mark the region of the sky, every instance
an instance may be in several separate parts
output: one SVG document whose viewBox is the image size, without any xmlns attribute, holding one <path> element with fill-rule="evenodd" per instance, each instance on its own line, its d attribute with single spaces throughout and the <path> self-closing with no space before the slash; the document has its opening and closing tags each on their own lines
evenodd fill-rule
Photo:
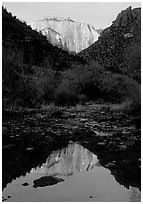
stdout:
<svg viewBox="0 0 143 204">
<path fill-rule="evenodd" d="M 117 15 L 123 10 L 130 6 L 132 6 L 132 8 L 141 7 L 141 3 L 139 2 L 2 2 L 3 6 L 7 8 L 7 10 L 20 19 L 26 21 L 28 25 L 29 24 L 34 21 L 41 20 L 46 17 L 69 17 L 73 20 L 78 22 L 85 23 L 93 25 L 96 29 L 102 28 L 102 29 L 107 27 L 111 25 L 112 21 L 116 19 Z"/>
</svg>

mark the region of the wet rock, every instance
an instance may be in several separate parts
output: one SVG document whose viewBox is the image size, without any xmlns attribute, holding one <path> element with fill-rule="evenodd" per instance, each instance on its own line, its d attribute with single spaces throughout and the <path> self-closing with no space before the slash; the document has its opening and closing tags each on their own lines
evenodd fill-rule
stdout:
<svg viewBox="0 0 143 204">
<path fill-rule="evenodd" d="M 26 186 L 30 185 L 26 182 L 22 184 L 22 186 Z"/>
<path fill-rule="evenodd" d="M 83 123 L 88 121 L 88 119 L 87 118 L 84 118 L 80 119 L 80 122 L 84 122 Z"/>
<path fill-rule="evenodd" d="M 42 187 L 54 185 L 60 182 L 63 182 L 64 180 L 65 179 L 50 176 L 45 176 L 43 177 L 39 178 L 41 179 L 34 180 L 33 184 L 34 183 L 33 187 L 35 187 L 33 188 Z"/>
<path fill-rule="evenodd" d="M 2 201 L 6 201 L 9 197 L 10 198 L 12 197 L 8 195 L 7 198 L 4 198 L 4 196 L 2 196 Z"/>
<path fill-rule="evenodd" d="M 90 122 L 86 123 L 87 128 L 89 125 L 89 127 L 100 128 L 100 125 L 97 123 L 93 122 Z"/>
<path fill-rule="evenodd" d="M 76 126 L 72 126 L 73 131 L 74 130 L 78 129 L 78 126 L 74 125 Z"/>
<path fill-rule="evenodd" d="M 61 117 L 62 119 L 75 118 L 75 114 L 73 114 L 66 112 L 68 113 L 63 113 L 63 115 L 61 115 Z"/>
<path fill-rule="evenodd" d="M 130 133 L 130 131 L 123 130 L 122 133 L 124 135 L 129 135 Z"/>
<path fill-rule="evenodd" d="M 98 124 L 94 124 L 93 128 L 94 127 L 95 128 L 99 128 L 102 127 Z"/>
<path fill-rule="evenodd" d="M 116 164 L 112 162 L 108 162 L 110 163 L 107 163 L 107 165 L 104 165 L 108 168 L 111 169 L 116 168 Z"/>
<path fill-rule="evenodd" d="M 64 114 L 60 116 L 60 118 L 65 119 L 67 119 L 71 117 L 69 114 Z"/>
<path fill-rule="evenodd" d="M 107 137 L 112 135 L 112 133 L 107 132 L 95 131 L 97 130 L 92 130 L 96 135 L 97 136 L 103 137 Z"/>
<path fill-rule="evenodd" d="M 15 136 L 10 136 L 10 138 L 15 138 Z"/>
<path fill-rule="evenodd" d="M 125 145 L 121 145 L 119 146 L 120 150 L 126 150 L 127 148 L 127 146 Z"/>
<path fill-rule="evenodd" d="M 104 142 L 98 142 L 97 144 L 101 146 L 105 146 L 107 144 Z"/>
<path fill-rule="evenodd" d="M 30 148 L 26 148 L 26 151 L 31 151 L 35 149 L 32 147 L 28 147 Z"/>
<path fill-rule="evenodd" d="M 13 148 L 14 146 L 14 144 L 9 144 L 5 145 L 1 148 L 4 150 L 9 150 Z"/>
</svg>

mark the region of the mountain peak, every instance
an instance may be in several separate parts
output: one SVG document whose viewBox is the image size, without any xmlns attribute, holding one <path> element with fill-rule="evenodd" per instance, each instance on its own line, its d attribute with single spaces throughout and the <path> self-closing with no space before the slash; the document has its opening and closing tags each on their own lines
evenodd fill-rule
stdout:
<svg viewBox="0 0 143 204">
<path fill-rule="evenodd" d="M 75 22 L 69 17 L 45 17 L 44 20 L 51 21 L 68 21 Z"/>
<path fill-rule="evenodd" d="M 41 33 L 46 36 L 48 41 L 57 46 L 69 51 L 78 53 L 79 52 L 84 49 L 88 47 L 96 41 L 97 41 L 98 38 L 100 34 L 98 33 L 94 27 L 88 24 L 77 22 L 73 21 L 71 18 L 67 17 L 46 17 L 45 19 L 38 21 L 32 24 L 31 24 L 33 29 L 43 32 Z M 49 33 L 49 29 L 50 27 L 50 31 Z"/>
<path fill-rule="evenodd" d="M 137 18 L 138 22 L 141 14 L 139 13 L 141 13 L 140 8 L 131 9 L 133 8 L 130 6 L 129 7 L 119 13 L 115 21 L 112 22 L 112 24 L 114 27 L 119 26 L 129 26 L 127 25 L 133 22 L 134 22 Z"/>
</svg>

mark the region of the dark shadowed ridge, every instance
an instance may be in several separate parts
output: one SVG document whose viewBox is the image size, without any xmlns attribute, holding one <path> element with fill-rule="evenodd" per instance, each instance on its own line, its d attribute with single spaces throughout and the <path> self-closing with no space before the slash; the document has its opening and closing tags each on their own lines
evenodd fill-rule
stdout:
<svg viewBox="0 0 143 204">
<path fill-rule="evenodd" d="M 46 37 L 42 35 L 42 34 L 35 31 L 29 26 L 27 26 L 25 22 L 21 22 L 17 17 L 12 15 L 12 14 L 7 12 L 7 10 L 3 8 L 2 11 L 2 30 L 3 48 L 7 49 L 12 48 L 12 49 L 16 48 L 24 53 L 24 62 L 25 64 L 36 65 L 41 65 L 44 61 L 44 60 L 48 61 L 48 62 L 50 66 L 53 70 L 61 71 L 67 69 L 71 67 L 71 63 L 78 62 L 83 62 L 83 60 L 79 57 L 68 53 L 68 52 L 61 49 L 53 46 L 52 44 L 47 41 Z"/>
<path fill-rule="evenodd" d="M 111 26 L 103 30 L 97 42 L 96 42 L 88 48 L 82 51 L 78 54 L 88 61 L 90 60 L 94 60 L 96 61 L 105 67 L 114 72 L 116 72 L 128 75 L 128 76 L 137 80 L 140 82 L 141 62 L 141 8 L 137 8 L 133 9 L 130 7 L 125 10 L 118 14 L 118 15 L 115 21 L 113 21 Z"/>
</svg>

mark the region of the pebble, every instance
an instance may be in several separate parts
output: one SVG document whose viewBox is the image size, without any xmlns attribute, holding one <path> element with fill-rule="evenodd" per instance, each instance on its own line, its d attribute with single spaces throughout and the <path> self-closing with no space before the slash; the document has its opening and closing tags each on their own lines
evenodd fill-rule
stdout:
<svg viewBox="0 0 143 204">
<path fill-rule="evenodd" d="M 104 165 L 108 168 L 115 168 L 116 167 L 115 163 L 110 162 L 108 163 L 106 164 L 108 165 Z"/>
<path fill-rule="evenodd" d="M 101 146 L 105 146 L 107 144 L 104 142 L 98 142 L 97 144 Z"/>
<path fill-rule="evenodd" d="M 127 146 L 125 145 L 121 145 L 119 146 L 121 150 L 123 150 L 127 149 Z"/>
<path fill-rule="evenodd" d="M 30 151 L 34 149 L 35 148 L 30 147 L 32 148 L 26 148 L 26 151 Z"/>
<path fill-rule="evenodd" d="M 79 120 L 81 121 L 79 122 L 87 122 L 89 120 L 85 118 L 83 118 Z"/>
</svg>

